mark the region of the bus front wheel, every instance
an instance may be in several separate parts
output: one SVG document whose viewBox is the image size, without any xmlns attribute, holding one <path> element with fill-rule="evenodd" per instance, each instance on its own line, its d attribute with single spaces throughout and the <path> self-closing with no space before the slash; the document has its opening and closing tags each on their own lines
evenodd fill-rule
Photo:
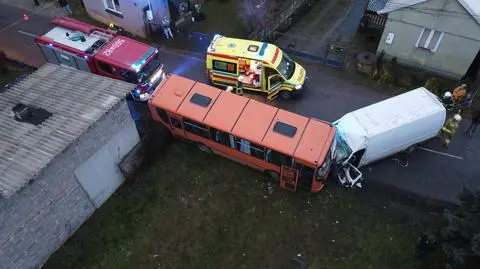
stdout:
<svg viewBox="0 0 480 269">
<path fill-rule="evenodd" d="M 268 177 L 275 181 L 278 181 L 280 177 L 279 173 L 276 172 L 271 170 L 268 170 L 264 172 L 268 175 Z"/>
<path fill-rule="evenodd" d="M 202 143 L 196 143 L 198 149 L 203 152 L 207 154 L 212 154 L 212 150 L 206 145 Z"/>
</svg>

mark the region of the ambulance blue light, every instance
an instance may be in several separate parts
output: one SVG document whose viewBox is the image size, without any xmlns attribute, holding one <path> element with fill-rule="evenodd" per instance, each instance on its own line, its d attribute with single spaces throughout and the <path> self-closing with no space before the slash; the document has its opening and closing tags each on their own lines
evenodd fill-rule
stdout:
<svg viewBox="0 0 480 269">
<path fill-rule="evenodd" d="M 259 52 L 259 56 L 264 56 L 266 48 L 267 48 L 268 45 L 269 44 L 264 42 L 262 45 L 262 46 Z"/>
</svg>

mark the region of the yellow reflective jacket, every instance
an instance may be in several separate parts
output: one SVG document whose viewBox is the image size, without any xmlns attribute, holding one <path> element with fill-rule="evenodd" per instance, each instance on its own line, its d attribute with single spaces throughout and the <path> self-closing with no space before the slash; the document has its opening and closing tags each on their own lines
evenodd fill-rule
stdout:
<svg viewBox="0 0 480 269">
<path fill-rule="evenodd" d="M 459 122 L 452 118 L 451 118 L 447 120 L 442 130 L 443 131 L 452 135 L 455 134 L 456 131 L 459 127 Z"/>
</svg>

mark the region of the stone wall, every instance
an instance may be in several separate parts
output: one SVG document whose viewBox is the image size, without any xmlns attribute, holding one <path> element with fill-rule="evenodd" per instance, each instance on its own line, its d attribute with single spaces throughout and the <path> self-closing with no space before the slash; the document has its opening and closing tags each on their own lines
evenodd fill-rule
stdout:
<svg viewBox="0 0 480 269">
<path fill-rule="evenodd" d="M 37 268 L 78 229 L 81 224 L 95 211 L 95 207 L 88 195 L 76 179 L 73 172 L 79 164 L 83 163 L 100 150 L 109 139 L 126 128 L 135 128 L 127 106 L 125 102 L 121 102 L 95 124 L 75 142 L 68 147 L 65 151 L 54 159 L 50 165 L 43 170 L 41 174 L 22 190 L 8 199 L 0 198 L 0 268 L 10 269 L 23 268 Z"/>
</svg>

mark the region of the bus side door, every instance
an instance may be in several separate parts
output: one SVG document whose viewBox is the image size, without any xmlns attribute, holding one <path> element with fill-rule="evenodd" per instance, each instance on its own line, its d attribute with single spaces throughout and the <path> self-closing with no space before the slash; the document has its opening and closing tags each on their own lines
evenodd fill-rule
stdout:
<svg viewBox="0 0 480 269">
<path fill-rule="evenodd" d="M 291 191 L 296 192 L 298 180 L 298 171 L 297 169 L 286 166 L 282 166 L 281 168 L 280 179 L 280 187 Z"/>
</svg>

